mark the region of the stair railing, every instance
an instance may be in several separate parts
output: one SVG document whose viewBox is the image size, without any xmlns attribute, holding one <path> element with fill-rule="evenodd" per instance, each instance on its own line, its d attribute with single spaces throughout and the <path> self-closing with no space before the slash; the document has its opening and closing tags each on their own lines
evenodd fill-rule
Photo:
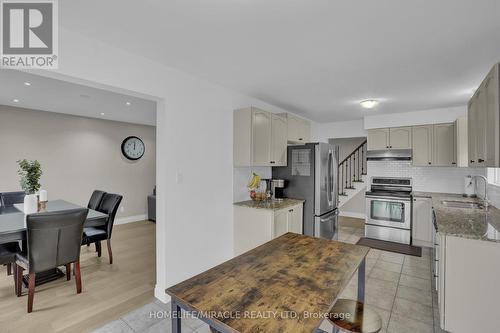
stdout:
<svg viewBox="0 0 500 333">
<path fill-rule="evenodd" d="M 338 191 L 339 195 L 346 196 L 346 189 L 354 189 L 353 182 L 362 182 L 362 175 L 366 175 L 366 162 L 367 140 L 365 140 L 344 159 L 339 163 L 338 170 Z"/>
</svg>

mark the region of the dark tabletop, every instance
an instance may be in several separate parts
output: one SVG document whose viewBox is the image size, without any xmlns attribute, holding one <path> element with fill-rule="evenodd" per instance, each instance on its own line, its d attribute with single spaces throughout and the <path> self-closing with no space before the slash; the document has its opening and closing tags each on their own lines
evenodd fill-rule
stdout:
<svg viewBox="0 0 500 333">
<path fill-rule="evenodd" d="M 25 215 L 22 210 L 24 204 L 17 204 L 13 206 L 0 207 L 0 243 L 4 243 L 6 242 L 25 239 L 26 224 L 25 219 Z M 84 208 L 80 206 L 63 200 L 47 201 L 47 207 L 43 212 L 53 212 L 73 209 L 78 208 Z M 87 219 L 84 225 L 85 227 L 105 225 L 108 215 L 94 210 L 89 209 Z"/>
<path fill-rule="evenodd" d="M 367 247 L 305 236 L 292 233 L 288 233 L 166 290 L 168 294 L 176 298 L 179 303 L 201 313 L 238 313 L 243 315 L 239 318 L 229 316 L 214 319 L 230 332 L 313 332 L 323 320 L 306 314 L 323 314 L 329 311 L 339 295 L 363 261 L 369 250 Z M 278 313 L 268 318 L 250 318 L 243 313 Z M 297 318 L 286 318 L 288 311 L 298 314 Z"/>
</svg>

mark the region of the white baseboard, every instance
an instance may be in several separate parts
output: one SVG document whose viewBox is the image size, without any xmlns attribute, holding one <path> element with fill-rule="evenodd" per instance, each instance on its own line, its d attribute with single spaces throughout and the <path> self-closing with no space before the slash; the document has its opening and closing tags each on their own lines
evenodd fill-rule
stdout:
<svg viewBox="0 0 500 333">
<path fill-rule="evenodd" d="M 366 215 L 362 213 L 352 212 L 340 211 L 339 214 L 339 216 L 342 216 L 355 218 L 362 219 L 364 220 L 366 217 Z"/>
<path fill-rule="evenodd" d="M 120 224 L 124 224 L 141 221 L 147 220 L 147 216 L 146 214 L 143 214 L 139 215 L 131 216 L 127 217 L 117 218 L 114 223 L 116 225 Z"/>
<path fill-rule="evenodd" d="M 157 285 L 155 285 L 154 293 L 155 297 L 163 303 L 165 303 L 165 304 L 170 302 L 170 297 L 169 295 L 165 293 L 165 289 L 160 287 Z"/>
</svg>

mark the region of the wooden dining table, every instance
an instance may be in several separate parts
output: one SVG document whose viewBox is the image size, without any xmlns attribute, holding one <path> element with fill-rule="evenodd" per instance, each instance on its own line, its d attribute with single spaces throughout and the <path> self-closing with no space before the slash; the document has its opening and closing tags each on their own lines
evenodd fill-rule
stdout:
<svg viewBox="0 0 500 333">
<path fill-rule="evenodd" d="M 288 233 L 165 290 L 171 296 L 172 332 L 181 333 L 182 309 L 191 315 L 197 317 L 219 332 L 225 333 L 248 332 L 266 332 L 309 333 L 317 330 L 355 273 L 358 272 L 358 301 L 364 302 L 365 292 L 365 258 L 370 249 L 366 247 L 291 233 Z"/>
<path fill-rule="evenodd" d="M 12 206 L 0 206 L 0 244 L 18 241 L 22 241 L 25 245 L 26 235 L 26 216 L 23 211 L 23 204 L 16 204 Z M 63 200 L 53 200 L 47 202 L 46 208 L 40 212 L 55 212 L 80 208 L 85 208 L 79 205 Z M 88 215 L 83 227 L 100 226 L 105 226 L 108 216 L 107 214 L 97 211 L 89 209 Z M 58 269 L 56 269 L 41 273 L 37 273 L 36 278 L 36 284 L 39 285 L 56 279 L 65 275 Z"/>
</svg>

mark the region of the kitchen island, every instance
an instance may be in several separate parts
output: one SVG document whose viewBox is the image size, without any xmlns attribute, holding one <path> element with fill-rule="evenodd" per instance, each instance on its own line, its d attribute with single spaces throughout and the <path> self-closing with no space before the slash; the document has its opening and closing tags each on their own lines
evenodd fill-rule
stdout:
<svg viewBox="0 0 500 333">
<path fill-rule="evenodd" d="M 447 331 L 455 333 L 468 332 L 497 332 L 500 325 L 500 318 L 498 314 L 498 301 L 500 297 L 500 291 L 497 287 L 500 276 L 500 210 L 491 205 L 486 209 L 481 206 L 483 200 L 475 198 L 464 198 L 460 194 L 415 192 L 414 197 L 425 197 L 431 199 L 434 218 L 434 264 L 433 268 L 439 309 L 439 320 L 441 328 Z M 456 207 L 464 203 L 473 203 L 467 208 Z M 480 204 L 475 208 L 473 204 Z"/>
<path fill-rule="evenodd" d="M 202 320 L 220 332 L 271 332 L 304 333 L 315 332 L 353 275 L 358 271 L 358 300 L 364 302 L 365 270 L 365 258 L 369 251 L 367 247 L 295 234 L 288 233 L 250 251 L 170 288 L 165 291 L 172 297 L 172 312 L 180 316 L 180 309 L 193 312 Z M 172 332 L 179 333 L 181 317 L 172 321 Z"/>
</svg>

